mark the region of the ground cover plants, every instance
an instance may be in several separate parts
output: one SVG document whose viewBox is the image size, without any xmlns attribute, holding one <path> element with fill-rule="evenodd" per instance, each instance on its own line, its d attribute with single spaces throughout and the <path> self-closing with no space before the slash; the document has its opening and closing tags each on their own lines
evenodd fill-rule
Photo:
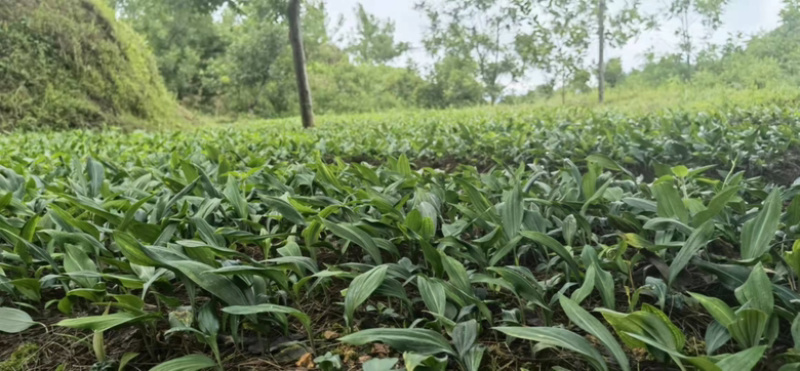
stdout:
<svg viewBox="0 0 800 371">
<path fill-rule="evenodd" d="M 291 120 L 159 132 L 85 131 L 10 133 L 0 138 L 0 352 L 0 369 L 184 370 L 312 368 L 326 370 L 485 370 L 489 369 L 700 370 L 797 369 L 800 358 L 800 295 L 796 286 L 800 269 L 800 202 L 797 113 L 787 109 L 754 107 L 734 110 L 648 114 L 512 108 L 328 117 L 314 130 L 302 130 Z"/>
</svg>

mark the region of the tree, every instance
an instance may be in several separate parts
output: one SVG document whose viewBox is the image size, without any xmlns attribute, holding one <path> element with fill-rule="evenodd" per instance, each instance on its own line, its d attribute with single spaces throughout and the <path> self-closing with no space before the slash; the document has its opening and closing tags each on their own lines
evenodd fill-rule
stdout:
<svg viewBox="0 0 800 371">
<path fill-rule="evenodd" d="M 606 41 L 605 34 L 605 24 L 606 4 L 606 0 L 597 0 L 598 28 L 598 69 L 597 73 L 598 79 L 598 99 L 600 104 L 604 103 L 605 97 L 605 45 Z"/>
<path fill-rule="evenodd" d="M 652 17 L 642 15 L 639 10 L 640 4 L 639 0 L 552 0 L 545 2 L 538 0 L 517 0 L 517 7 L 525 16 L 531 26 L 529 34 L 522 35 L 517 38 L 517 49 L 528 64 L 536 65 L 559 81 L 561 86 L 566 86 L 576 73 L 584 67 L 587 51 L 592 40 L 592 35 L 597 35 L 598 53 L 596 75 L 598 82 L 598 96 L 600 103 L 604 101 L 605 81 L 605 50 L 607 46 L 618 47 L 623 45 L 646 29 L 655 26 Z M 566 91 L 562 89 L 562 100 Z"/>
<path fill-rule="evenodd" d="M 691 79 L 692 73 L 692 58 L 695 52 L 695 44 L 693 28 L 699 20 L 707 33 L 718 29 L 722 23 L 721 17 L 724 7 L 730 0 L 671 0 L 665 11 L 669 19 L 675 19 L 679 21 L 679 27 L 675 30 L 675 34 L 679 39 L 679 45 L 685 64 L 684 77 L 687 81 Z"/>
<path fill-rule="evenodd" d="M 574 73 L 572 78 L 568 86 L 571 90 L 579 92 L 584 93 L 591 91 L 591 87 L 589 85 L 591 78 L 591 74 L 588 70 L 580 69 Z"/>
<path fill-rule="evenodd" d="M 301 13 L 300 0 L 289 0 L 287 12 L 288 20 L 290 31 L 290 42 L 292 47 L 294 66 L 298 88 L 302 121 L 304 129 L 314 127 L 314 119 L 311 94 L 306 66 L 306 62 L 302 36 L 300 15 Z"/>
<path fill-rule="evenodd" d="M 112 2 L 119 19 L 127 22 L 139 33 L 145 37 L 156 58 L 159 70 L 164 79 L 166 85 L 177 97 L 183 103 L 193 107 L 205 107 L 217 92 L 206 84 L 206 77 L 213 73 L 210 68 L 212 60 L 226 54 L 226 44 L 218 32 L 211 14 L 207 12 L 194 0 L 176 0 L 167 2 L 159 0 L 118 0 Z"/>
<path fill-rule="evenodd" d="M 446 56 L 435 64 L 433 70 L 429 76 L 427 84 L 419 89 L 418 95 L 419 105 L 428 108 L 442 108 L 478 105 L 483 99 L 484 89 L 475 78 L 477 71 L 477 65 L 474 61 L 456 56 Z"/>
<path fill-rule="evenodd" d="M 608 60 L 604 69 L 604 81 L 612 88 L 617 86 L 624 80 L 625 76 L 622 65 L 621 58 L 613 58 Z"/>
<path fill-rule="evenodd" d="M 290 104 L 289 97 L 295 94 L 292 83 L 294 76 L 288 36 L 288 29 L 285 22 L 286 8 L 278 6 L 268 1 L 258 0 L 243 5 L 238 11 L 228 10 L 224 12 L 221 21 L 217 26 L 221 35 L 227 42 L 227 53 L 214 61 L 214 71 L 219 77 L 219 90 L 222 95 L 220 104 L 228 111 L 248 113 L 264 117 L 277 115 L 289 111 Z"/>
<path fill-rule="evenodd" d="M 747 44 L 747 52 L 759 58 L 763 58 L 775 60 L 779 63 L 786 79 L 790 79 L 796 83 L 800 83 L 800 49 L 796 48 L 800 40 L 800 0 L 783 0 L 784 5 L 780 12 L 781 20 L 781 24 L 775 29 L 767 33 L 753 37 Z"/>
<path fill-rule="evenodd" d="M 428 17 L 429 25 L 428 32 L 423 42 L 427 52 L 437 60 L 460 58 L 466 65 L 473 61 L 476 66 L 476 76 L 482 84 L 488 101 L 493 104 L 497 103 L 502 96 L 508 83 L 516 78 L 521 71 L 520 60 L 514 49 L 514 35 L 517 22 L 516 11 L 507 0 L 425 0 L 415 6 Z"/>
<path fill-rule="evenodd" d="M 409 43 L 401 42 L 396 42 L 394 38 L 395 30 L 395 25 L 393 21 L 389 20 L 381 20 L 371 14 L 367 13 L 362 4 L 360 2 L 355 9 L 357 21 L 356 31 L 353 38 L 350 40 L 346 50 L 360 63 L 381 64 L 385 64 L 399 57 L 408 51 L 410 47 Z"/>
<path fill-rule="evenodd" d="M 540 68 L 547 76 L 550 81 L 557 82 L 561 92 L 562 104 L 566 103 L 566 95 L 569 85 L 576 73 L 582 70 L 585 63 L 586 54 L 591 40 L 590 35 L 592 20 L 587 15 L 593 7 L 587 1 L 561 0 L 552 0 L 538 8 L 538 1 L 525 3 L 520 9 L 530 24 L 530 32 L 517 35 L 515 49 L 527 66 L 534 66 Z"/>
<path fill-rule="evenodd" d="M 627 1 L 619 6 L 616 0 L 595 0 L 597 4 L 596 9 L 597 16 L 598 50 L 598 67 L 597 71 L 598 85 L 598 97 L 599 103 L 604 103 L 606 76 L 605 46 L 618 47 L 625 45 L 628 41 L 637 36 L 644 30 L 654 28 L 656 24 L 653 17 L 644 15 L 639 11 L 640 5 L 640 0 Z M 609 11 L 609 4 L 614 8 Z"/>
</svg>

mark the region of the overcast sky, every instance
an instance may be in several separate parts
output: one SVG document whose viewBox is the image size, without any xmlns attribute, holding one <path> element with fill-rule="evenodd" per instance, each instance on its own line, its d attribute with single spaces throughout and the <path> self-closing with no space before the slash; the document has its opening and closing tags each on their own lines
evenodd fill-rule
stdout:
<svg viewBox="0 0 800 371">
<path fill-rule="evenodd" d="M 397 30 L 396 37 L 400 40 L 409 42 L 418 49 L 410 55 L 422 66 L 431 64 L 421 47 L 421 42 L 426 26 L 426 20 L 421 14 L 413 9 L 414 0 L 325 0 L 331 19 L 337 19 L 341 15 L 345 15 L 346 23 L 342 32 L 346 33 L 354 28 L 354 9 L 360 1 L 367 11 L 381 18 L 390 18 L 395 21 Z M 712 37 L 714 42 L 724 42 L 729 34 L 741 32 L 749 34 L 772 29 L 778 25 L 781 0 L 731 0 L 723 16 L 723 27 Z M 608 53 L 609 57 L 621 57 L 626 70 L 639 66 L 644 61 L 643 54 L 651 49 L 657 54 L 662 54 L 677 50 L 678 43 L 674 33 L 677 24 L 673 23 L 662 24 L 660 29 L 649 32 L 632 41 L 622 49 L 612 50 Z M 661 9 L 665 0 L 642 0 L 645 11 L 655 11 Z M 540 83 L 541 77 L 533 76 L 526 82 L 521 83 L 526 87 Z M 594 53 L 589 53 L 589 60 L 596 58 Z M 697 33 L 702 34 L 698 28 Z"/>
</svg>

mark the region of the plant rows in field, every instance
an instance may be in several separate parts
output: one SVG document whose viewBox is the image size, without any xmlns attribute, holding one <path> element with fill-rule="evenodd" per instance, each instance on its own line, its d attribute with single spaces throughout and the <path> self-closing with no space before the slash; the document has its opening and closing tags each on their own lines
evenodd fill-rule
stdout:
<svg viewBox="0 0 800 371">
<path fill-rule="evenodd" d="M 74 156 L 82 160 L 90 155 L 102 160 L 114 159 L 115 166 L 159 167 L 166 162 L 174 163 L 191 155 L 220 164 L 222 172 L 313 161 L 316 153 L 329 163 L 338 158 L 346 162 L 367 162 L 376 165 L 405 154 L 416 166 L 452 169 L 458 164 L 476 165 L 482 171 L 499 164 L 537 163 L 551 170 L 559 169 L 565 158 L 577 163 L 590 154 L 602 153 L 639 174 L 646 174 L 648 180 L 657 175 L 668 173 L 671 166 L 733 165 L 751 175 L 767 175 L 780 184 L 791 184 L 800 174 L 800 120 L 793 110 L 764 107 L 707 113 L 671 112 L 655 114 L 622 115 L 611 112 L 506 108 L 488 108 L 453 111 L 422 111 L 415 113 L 345 116 L 324 118 L 325 123 L 313 131 L 303 131 L 295 120 L 272 121 L 247 125 L 168 131 L 124 133 L 116 130 L 103 131 L 24 133 L 0 136 L 0 148 L 10 149 L 0 165 L 34 167 L 31 171 L 36 174 L 50 173 L 55 165 L 62 165 Z"/>
<path fill-rule="evenodd" d="M 235 360 L 256 342 L 260 357 L 273 359 L 289 350 L 314 355 L 301 364 L 325 369 L 445 369 L 478 370 L 539 364 L 570 369 L 656 369 L 747 370 L 755 367 L 797 369 L 800 334 L 800 298 L 796 284 L 800 270 L 800 187 L 776 187 L 747 176 L 740 163 L 715 166 L 660 166 L 652 182 L 635 173 L 618 151 L 594 152 L 622 139 L 581 147 L 575 143 L 604 125 L 546 126 L 549 134 L 560 132 L 562 143 L 539 143 L 536 151 L 561 151 L 546 161 L 517 147 L 522 125 L 497 121 L 437 127 L 415 124 L 393 147 L 383 141 L 402 129 L 386 126 L 386 135 L 339 136 L 326 143 L 307 143 L 328 129 L 310 133 L 247 130 L 165 134 L 73 133 L 17 134 L 1 139 L 11 148 L 0 170 L 0 314 L 0 344 L 12 344 L 43 327 L 52 332 L 74 329 L 95 356 L 96 369 L 117 369 L 126 365 L 162 370 L 236 367 Z M 793 139 L 767 135 L 794 128 L 790 124 L 752 125 L 757 135 L 749 142 L 731 129 L 715 148 L 691 135 L 687 163 L 714 162 L 724 151 L 762 149 L 770 156 L 770 143 L 791 147 Z M 483 172 L 466 165 L 445 171 L 423 166 L 426 138 L 461 138 L 472 130 L 479 138 L 452 149 L 462 161 L 476 154 L 499 156 L 497 165 Z M 123 330 L 143 344 L 137 353 L 116 354 L 106 340 Z M 328 159 L 325 155 L 356 156 L 360 147 L 365 155 L 387 159 L 379 165 Z M 375 343 L 385 344 L 377 358 L 361 363 L 347 351 L 366 352 Z M 688 131 L 707 134 L 714 126 L 711 120 Z M 261 344 L 281 337 L 284 348 Z M 64 147 L 62 156 L 53 153 L 57 142 Z M 666 141 L 651 133 L 653 143 Z"/>
</svg>

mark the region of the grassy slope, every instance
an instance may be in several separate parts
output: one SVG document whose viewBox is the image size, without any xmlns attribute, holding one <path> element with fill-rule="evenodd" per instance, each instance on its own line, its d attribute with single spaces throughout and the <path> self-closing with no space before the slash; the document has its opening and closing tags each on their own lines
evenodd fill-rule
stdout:
<svg viewBox="0 0 800 371">
<path fill-rule="evenodd" d="M 124 24 L 116 22 L 112 11 L 99 0 L 23 0 L 0 3 L 0 75 L 0 129 L 8 129 L 97 127 L 104 125 L 118 125 L 131 127 L 157 126 L 175 118 L 178 107 L 165 88 L 153 58 L 142 39 Z"/>
</svg>

